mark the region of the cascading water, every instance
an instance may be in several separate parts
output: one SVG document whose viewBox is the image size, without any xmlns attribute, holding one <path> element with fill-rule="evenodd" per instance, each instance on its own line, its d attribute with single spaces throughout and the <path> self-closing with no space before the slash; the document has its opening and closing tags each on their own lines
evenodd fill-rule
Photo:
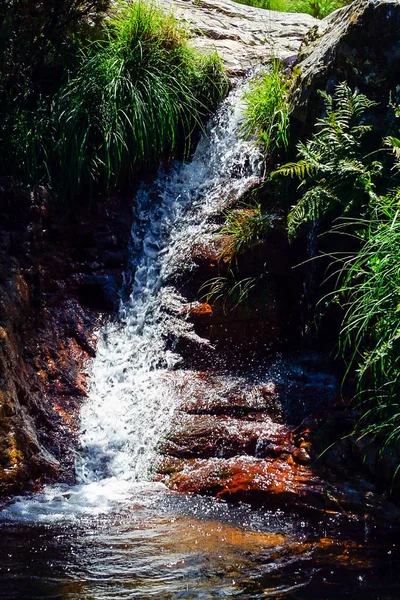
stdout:
<svg viewBox="0 0 400 600">
<path fill-rule="evenodd" d="M 97 355 L 92 367 L 89 397 L 81 411 L 80 449 L 76 457 L 76 471 L 77 485 L 65 491 L 63 487 L 51 486 L 40 498 L 41 509 L 49 516 L 55 511 L 65 516 L 95 511 L 100 513 L 114 503 L 129 497 L 133 483 L 146 481 L 157 444 L 168 428 L 175 404 L 173 393 L 164 382 L 164 374 L 179 362 L 179 356 L 166 349 L 165 333 L 176 326 L 176 319 L 163 309 L 163 283 L 172 269 L 175 258 L 183 259 L 189 242 L 203 231 L 207 217 L 226 194 L 228 187 L 245 188 L 249 179 L 261 174 L 263 162 L 262 155 L 256 144 L 240 137 L 240 128 L 243 117 L 242 97 L 243 89 L 240 85 L 222 105 L 208 131 L 202 138 L 191 161 L 173 165 L 170 169 L 161 172 L 153 185 L 140 189 L 135 200 L 134 223 L 132 231 L 130 269 L 131 291 L 128 299 L 121 304 L 118 322 L 106 325 L 100 336 Z M 14 508 L 18 511 L 21 504 L 17 502 Z M 62 508 L 59 502 L 66 498 Z"/>
<path fill-rule="evenodd" d="M 174 399 L 162 382 L 162 372 L 174 366 L 180 358 L 165 349 L 165 332 L 169 327 L 168 319 L 172 318 L 162 308 L 162 286 L 172 257 L 182 254 L 183 244 L 200 233 L 208 210 L 215 210 L 215 200 L 224 194 L 224 188 L 234 180 L 244 186 L 247 178 L 261 173 L 262 157 L 254 142 L 244 140 L 237 134 L 243 117 L 239 97 L 243 90 L 237 90 L 229 98 L 218 113 L 215 124 L 201 141 L 191 162 L 179 163 L 160 175 L 150 188 L 143 188 L 135 199 L 135 214 L 131 245 L 133 282 L 130 298 L 121 305 L 119 325 L 106 327 L 101 339 L 97 357 L 93 364 L 92 382 L 89 399 L 82 411 L 82 454 L 78 462 L 77 475 L 81 482 L 96 481 L 111 477 L 128 481 L 138 481 L 146 479 L 157 442 L 167 429 L 170 416 L 174 409 Z"/>
</svg>

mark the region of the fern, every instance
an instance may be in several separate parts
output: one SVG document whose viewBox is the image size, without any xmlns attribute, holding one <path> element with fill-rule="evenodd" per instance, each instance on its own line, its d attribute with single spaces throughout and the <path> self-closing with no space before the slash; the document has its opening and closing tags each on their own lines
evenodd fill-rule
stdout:
<svg viewBox="0 0 400 600">
<path fill-rule="evenodd" d="M 384 145 L 390 147 L 392 151 L 396 158 L 397 164 L 396 162 L 396 167 L 400 169 L 400 139 L 392 136 L 389 136 L 384 139 Z"/>
<path fill-rule="evenodd" d="M 337 216 L 363 210 L 375 196 L 375 187 L 374 178 L 380 174 L 380 163 L 374 162 L 364 155 L 364 137 L 372 128 L 365 122 L 366 112 L 376 104 L 358 91 L 352 91 L 345 83 L 338 85 L 333 96 L 324 92 L 320 92 L 325 104 L 325 116 L 317 121 L 317 130 L 312 139 L 305 144 L 299 143 L 297 147 L 298 153 L 298 161 L 284 165 L 273 173 L 272 177 L 280 175 L 300 178 L 299 189 L 304 190 L 297 204 L 293 206 L 288 216 L 289 236 L 295 236 L 301 227 L 310 226 L 315 220 L 324 221 L 326 226 Z"/>
</svg>

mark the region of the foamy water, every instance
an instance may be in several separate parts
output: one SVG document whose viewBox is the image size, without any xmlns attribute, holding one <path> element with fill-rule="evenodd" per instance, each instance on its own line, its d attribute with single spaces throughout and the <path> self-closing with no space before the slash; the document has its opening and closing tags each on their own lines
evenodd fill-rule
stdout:
<svg viewBox="0 0 400 600">
<path fill-rule="evenodd" d="M 180 356 L 166 348 L 167 333 L 186 324 L 164 309 L 166 295 L 171 295 L 171 288 L 165 285 L 172 273 L 190 260 L 190 244 L 196 237 L 211 229 L 207 219 L 234 189 L 238 196 L 251 179 L 261 175 L 263 162 L 261 152 L 253 141 L 245 140 L 240 134 L 243 113 L 242 96 L 244 87 L 240 86 L 223 103 L 190 162 L 178 162 L 167 170 L 160 172 L 154 183 L 139 190 L 134 202 L 134 224 L 132 230 L 129 274 L 131 289 L 129 298 L 121 303 L 118 322 L 106 325 L 100 333 L 97 355 L 93 362 L 90 378 L 89 395 L 82 408 L 78 451 L 76 458 L 77 486 L 49 486 L 44 493 L 30 500 L 20 499 L 3 513 L 3 518 L 49 519 L 74 518 L 81 515 L 106 513 L 137 496 L 147 496 L 150 488 L 159 489 L 158 485 L 148 483 L 143 493 L 143 482 L 147 481 L 158 443 L 168 430 L 176 405 L 176 399 L 165 375 L 180 363 Z"/>
</svg>

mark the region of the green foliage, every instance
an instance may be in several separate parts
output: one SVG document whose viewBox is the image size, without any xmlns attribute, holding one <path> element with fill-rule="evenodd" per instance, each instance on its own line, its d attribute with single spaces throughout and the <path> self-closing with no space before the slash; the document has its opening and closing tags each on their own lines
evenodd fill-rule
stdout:
<svg viewBox="0 0 400 600">
<path fill-rule="evenodd" d="M 341 304 L 344 314 L 340 334 L 339 352 L 347 363 L 347 373 L 356 372 L 358 391 L 358 407 L 362 415 L 357 425 L 356 432 L 359 437 L 367 436 L 380 442 L 382 453 L 389 447 L 400 447 L 400 402 L 399 398 L 400 370 L 400 236 L 399 138 L 388 136 L 383 141 L 392 151 L 396 161 L 390 172 L 390 177 L 381 179 L 382 194 L 377 194 L 372 179 L 372 163 L 365 179 L 365 189 L 369 202 L 368 209 L 363 217 L 340 218 L 334 225 L 331 232 L 350 237 L 352 247 L 358 249 L 344 256 L 340 252 L 335 265 L 339 265 L 335 290 L 330 294 L 332 301 Z M 360 171 L 367 169 L 370 154 L 360 165 Z M 377 169 L 381 173 L 382 163 Z"/>
<path fill-rule="evenodd" d="M 307 13 L 319 19 L 323 18 L 335 10 L 349 3 L 349 0 L 235 0 L 236 2 L 270 10 L 286 12 Z"/>
<path fill-rule="evenodd" d="M 178 146 L 187 147 L 194 128 L 200 125 L 202 117 L 218 102 L 225 91 L 226 81 L 217 55 L 202 56 L 186 45 L 187 33 L 174 17 L 153 5 L 138 1 L 134 2 L 122 2 L 108 22 L 102 39 L 92 42 L 82 53 L 79 68 L 53 98 L 49 106 L 43 100 L 34 111 L 23 110 L 15 113 L 10 141 L 11 151 L 7 156 L 9 168 L 30 184 L 51 183 L 59 198 L 70 203 L 82 192 L 105 191 L 117 185 L 124 185 L 142 166 L 152 166 Z"/>
<path fill-rule="evenodd" d="M 90 37 L 90 31 L 110 4 L 110 0 L 43 0 L 39 2 L 32 0 L 2 0 L 0 8 L 0 91 L 3 103 L 10 94 L 14 102 L 18 98 L 25 97 L 33 91 L 53 91 L 54 71 L 59 75 L 64 65 L 73 62 L 78 47 L 86 37 Z"/>
<path fill-rule="evenodd" d="M 228 265 L 228 271 L 226 276 L 219 276 L 205 282 L 200 289 L 203 293 L 203 297 L 207 302 L 218 303 L 222 305 L 224 312 L 234 309 L 240 304 L 248 301 L 250 295 L 254 293 L 254 288 L 259 287 L 265 278 L 265 273 L 244 278 L 240 276 L 240 269 L 238 265 L 238 259 L 244 253 L 253 249 L 259 241 L 265 238 L 272 228 L 272 217 L 262 211 L 260 203 L 254 206 L 248 205 L 227 211 L 225 215 L 226 222 L 221 229 L 220 234 L 224 241 L 219 260 Z"/>
<path fill-rule="evenodd" d="M 228 241 L 224 246 L 219 259 L 227 260 L 231 263 L 237 260 L 238 256 L 245 251 L 251 249 L 259 240 L 264 238 L 271 229 L 271 217 L 263 212 L 259 203 L 253 207 L 245 206 L 243 208 L 230 210 L 225 215 L 226 220 L 224 225 L 221 230 L 221 235 L 225 237 Z"/>
<path fill-rule="evenodd" d="M 278 60 L 274 60 L 270 71 L 258 76 L 250 83 L 248 92 L 244 95 L 245 109 L 245 121 L 243 125 L 243 134 L 247 137 L 255 135 L 268 152 L 288 147 L 289 115 L 289 108 L 288 93 L 289 83 L 287 77 L 283 74 L 281 65 Z"/>
<path fill-rule="evenodd" d="M 333 96 L 321 92 L 325 105 L 326 115 L 317 121 L 318 130 L 306 144 L 299 142 L 298 147 L 299 161 L 286 164 L 272 174 L 294 177 L 301 179 L 299 190 L 303 193 L 297 204 L 293 206 L 288 216 L 288 228 L 290 236 L 295 236 L 302 227 L 309 226 L 316 221 L 321 221 L 327 228 L 335 217 L 357 215 L 367 207 L 370 201 L 376 197 L 374 181 L 383 169 L 380 162 L 372 160 L 371 154 L 367 151 L 366 134 L 371 131 L 371 126 L 365 123 L 366 112 L 376 104 L 356 91 L 352 92 L 346 83 L 338 85 Z"/>
<path fill-rule="evenodd" d="M 202 285 L 199 291 L 204 293 L 202 297 L 208 303 L 221 305 L 224 313 L 234 310 L 239 304 L 247 302 L 251 293 L 254 292 L 254 288 L 260 283 L 263 278 L 262 275 L 255 277 L 240 278 L 236 272 L 230 270 L 227 276 L 218 276 L 209 280 Z"/>
<path fill-rule="evenodd" d="M 359 400 L 364 412 L 358 426 L 359 434 L 377 437 L 382 441 L 383 449 L 390 445 L 397 445 L 400 441 L 400 295 L 400 187 L 394 194 L 377 199 L 371 217 L 366 221 L 357 221 L 346 224 L 346 229 L 359 238 L 361 247 L 358 252 L 344 260 L 340 275 L 340 283 L 335 298 L 341 298 L 345 313 L 341 333 L 341 353 L 345 356 L 350 356 L 349 368 L 356 368 L 358 378 Z"/>
</svg>

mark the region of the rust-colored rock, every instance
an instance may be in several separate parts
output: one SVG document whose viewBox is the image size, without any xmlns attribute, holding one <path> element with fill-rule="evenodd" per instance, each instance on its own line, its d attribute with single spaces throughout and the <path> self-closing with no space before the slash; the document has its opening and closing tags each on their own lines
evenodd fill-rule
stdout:
<svg viewBox="0 0 400 600">
<path fill-rule="evenodd" d="M 113 201 L 86 216 L 82 211 L 76 222 L 59 226 L 57 218 L 49 212 L 46 189 L 32 195 L 19 189 L 11 182 L 2 180 L 0 184 L 2 217 L 0 240 L 0 497 L 35 488 L 45 481 L 73 481 L 73 458 L 71 450 L 77 430 L 80 403 L 86 392 L 85 365 L 94 356 L 97 341 L 95 332 L 104 312 L 111 310 L 118 300 L 116 292 L 121 285 L 126 243 L 131 228 L 128 209 Z M 114 257 L 106 256 L 109 247 Z"/>
</svg>

